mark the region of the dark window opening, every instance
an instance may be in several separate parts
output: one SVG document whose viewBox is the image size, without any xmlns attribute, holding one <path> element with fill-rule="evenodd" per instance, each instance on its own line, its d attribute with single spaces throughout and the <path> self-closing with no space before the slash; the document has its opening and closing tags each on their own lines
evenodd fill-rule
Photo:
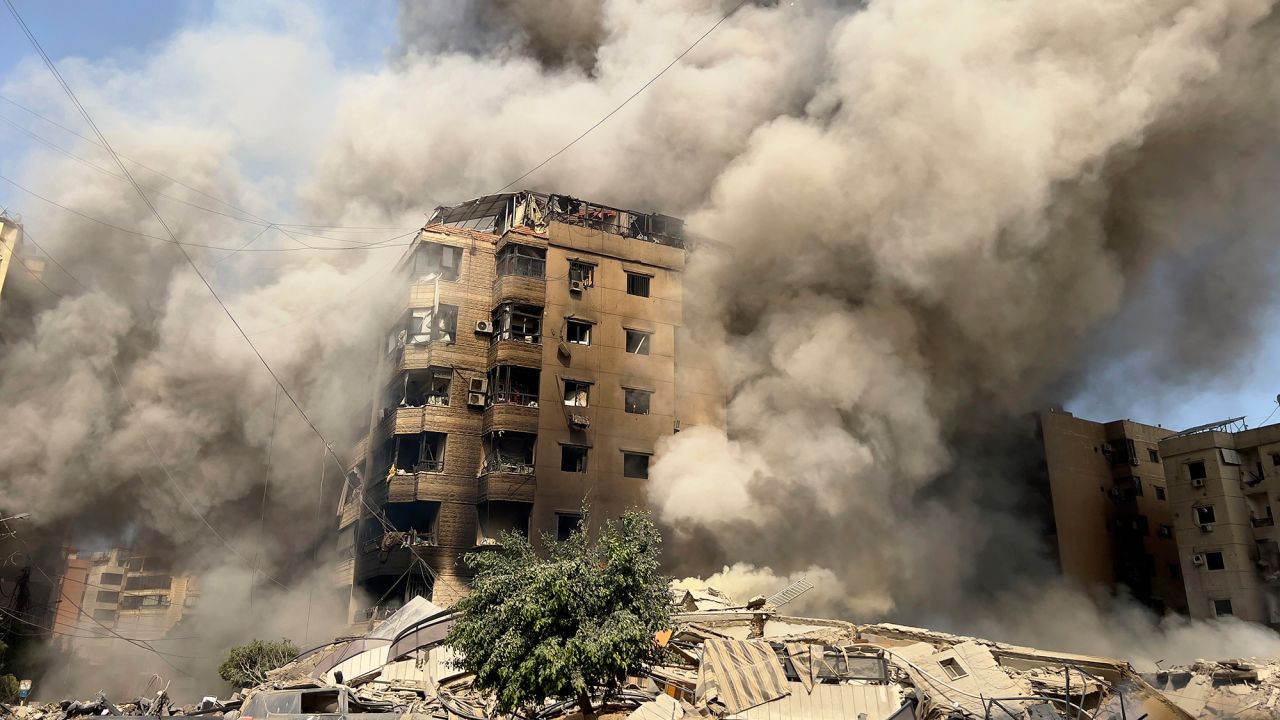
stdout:
<svg viewBox="0 0 1280 720">
<path fill-rule="evenodd" d="M 319 691 L 305 691 L 301 694 L 299 714 L 313 715 L 318 714 L 337 714 L 339 710 L 339 693 L 335 690 L 323 690 Z"/>
<path fill-rule="evenodd" d="M 1215 616 L 1229 616 L 1233 615 L 1232 603 L 1230 599 L 1215 599 L 1213 602 L 1213 608 Z"/>
<path fill-rule="evenodd" d="M 428 369 L 410 370 L 401 374 L 390 386 L 387 406 L 393 408 L 397 406 L 401 407 L 446 406 L 450 405 L 450 393 L 453 373 L 451 368 L 441 367 L 433 367 Z"/>
<path fill-rule="evenodd" d="M 1160 460 L 1157 450 L 1148 448 L 1148 455 L 1150 462 L 1159 462 Z"/>
<path fill-rule="evenodd" d="M 1197 461 L 1186 464 L 1190 480 L 1202 480 L 1207 477 L 1205 465 L 1204 461 Z"/>
<path fill-rule="evenodd" d="M 652 392 L 643 390 L 636 389 L 624 388 L 624 408 L 626 413 L 633 414 L 649 415 L 650 411 Z"/>
<path fill-rule="evenodd" d="M 118 591 L 98 591 L 96 597 L 96 601 L 100 603 L 113 603 L 118 601 L 120 594 Z"/>
<path fill-rule="evenodd" d="M 100 583 L 104 585 L 120 585 L 123 581 L 123 573 L 103 573 L 100 577 Z"/>
<path fill-rule="evenodd" d="M 1209 525 L 1216 522 L 1216 515 L 1213 505 L 1207 505 L 1194 508 L 1196 515 L 1197 524 L 1202 525 Z"/>
<path fill-rule="evenodd" d="M 566 341 L 570 343 L 585 345 L 591 345 L 591 333 L 592 327 L 590 323 L 572 320 L 568 320 L 566 328 Z"/>
<path fill-rule="evenodd" d="M 165 575 L 142 575 L 138 576 L 131 576 L 126 579 L 124 586 L 124 590 L 168 589 L 170 587 L 172 580 L 171 576 Z"/>
<path fill-rule="evenodd" d="M 565 380 L 563 398 L 564 405 L 574 407 L 589 407 L 589 403 L 590 383 L 571 380 Z"/>
<path fill-rule="evenodd" d="M 1162 501 L 1166 499 L 1166 492 L 1163 486 L 1154 486 L 1155 498 Z"/>
<path fill-rule="evenodd" d="M 519 366 L 501 365 L 491 370 L 489 376 L 489 391 L 488 402 L 492 405 L 504 405 L 511 404 L 529 407 L 538 407 L 540 371 Z"/>
<path fill-rule="evenodd" d="M 1270 456 L 1272 460 L 1274 466 L 1280 467 L 1280 453 L 1272 453 Z"/>
<path fill-rule="evenodd" d="M 129 558 L 126 564 L 129 570 L 137 572 L 142 570 L 144 558 L 142 556 Z"/>
<path fill-rule="evenodd" d="M 1181 579 L 1181 570 L 1180 565 L 1175 563 L 1170 563 L 1168 567 L 1170 578 L 1175 579 Z"/>
<path fill-rule="evenodd" d="M 625 349 L 628 354 L 650 355 L 650 345 L 651 333 L 644 332 L 636 330 L 626 329 L 626 345 Z"/>
<path fill-rule="evenodd" d="M 443 472 L 447 435 L 443 433 L 425 432 L 424 433 L 395 435 L 389 440 L 385 450 L 389 456 L 380 464 L 387 467 L 393 467 L 397 473 L 426 472 Z"/>
<path fill-rule="evenodd" d="M 490 433 L 484 437 L 482 444 L 485 459 L 484 473 L 505 473 L 530 474 L 534 472 L 536 435 L 511 431 L 504 431 L 500 433 Z"/>
<path fill-rule="evenodd" d="M 492 318 L 494 330 L 491 342 L 496 343 L 503 340 L 512 340 L 537 344 L 541 342 L 541 336 L 543 309 L 537 306 L 505 303 L 494 310 Z"/>
<path fill-rule="evenodd" d="M 649 466 L 650 456 L 646 454 L 636 453 L 624 452 L 623 475 L 628 478 L 647 479 L 649 475 Z"/>
<path fill-rule="evenodd" d="M 580 446 L 562 445 L 562 453 L 561 470 L 565 472 L 585 473 L 587 470 L 588 448 Z"/>
<path fill-rule="evenodd" d="M 1211 570 L 1225 570 L 1225 560 L 1222 552 L 1205 552 L 1206 569 Z"/>
<path fill-rule="evenodd" d="M 645 297 L 650 297 L 650 284 L 651 278 L 646 275 L 628 272 L 627 275 L 627 294 L 636 296 Z"/>
<path fill-rule="evenodd" d="M 532 506 L 527 503 L 504 501 L 488 501 L 478 508 L 479 531 L 477 540 L 479 545 L 489 545 L 500 544 L 503 533 L 512 533 L 527 538 L 529 534 L 529 526 Z"/>
<path fill-rule="evenodd" d="M 574 513 L 557 513 L 557 532 L 556 536 L 557 540 L 562 542 L 568 540 L 572 533 L 580 528 L 582 521 L 582 515 Z"/>
<path fill-rule="evenodd" d="M 953 658 L 945 658 L 939 661 L 939 664 L 950 680 L 958 680 L 965 677 L 969 674 L 957 660 Z"/>
<path fill-rule="evenodd" d="M 416 249 L 413 260 L 412 273 L 417 282 L 426 282 L 438 277 L 443 280 L 453 281 L 458 279 L 462 255 L 462 248 L 433 243 L 423 243 Z"/>
<path fill-rule="evenodd" d="M 516 244 L 508 244 L 497 253 L 497 273 L 498 277 L 515 276 L 538 278 L 545 278 L 545 262 L 546 250 L 539 248 Z"/>
<path fill-rule="evenodd" d="M 383 508 L 384 519 L 396 532 L 407 533 L 409 537 L 400 539 L 401 544 L 435 545 L 435 532 L 440 503 L 430 501 L 413 501 L 411 502 L 387 502 Z M 370 539 L 381 539 L 384 529 L 380 522 Z"/>
<path fill-rule="evenodd" d="M 587 263 L 576 261 L 570 261 L 568 277 L 570 283 L 580 283 L 586 287 L 592 287 L 594 284 L 594 275 L 595 267 Z"/>
</svg>

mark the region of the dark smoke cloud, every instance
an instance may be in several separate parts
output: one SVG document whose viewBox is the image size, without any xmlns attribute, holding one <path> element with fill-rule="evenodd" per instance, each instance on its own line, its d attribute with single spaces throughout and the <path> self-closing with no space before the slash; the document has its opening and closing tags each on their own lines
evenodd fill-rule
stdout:
<svg viewBox="0 0 1280 720">
<path fill-rule="evenodd" d="M 597 0 L 430 0 L 426 2 L 402 1 L 400 5 L 400 29 L 402 41 L 408 51 L 423 55 L 458 52 L 479 56 L 529 56 L 550 69 L 572 66 L 588 73 L 594 69 L 598 49 L 605 36 L 602 3 Z"/>
</svg>

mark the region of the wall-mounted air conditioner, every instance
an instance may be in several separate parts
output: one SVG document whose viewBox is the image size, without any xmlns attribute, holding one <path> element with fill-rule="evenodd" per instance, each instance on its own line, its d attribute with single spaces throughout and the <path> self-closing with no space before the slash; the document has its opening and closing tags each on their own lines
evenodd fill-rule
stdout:
<svg viewBox="0 0 1280 720">
<path fill-rule="evenodd" d="M 1199 526 L 1201 531 L 1204 533 L 1209 533 L 1213 532 L 1214 525 L 1210 523 L 1211 524 L 1203 524 Z"/>
<path fill-rule="evenodd" d="M 1197 553 L 1193 554 L 1191 559 L 1194 566 L 1203 566 L 1205 563 L 1205 558 L 1203 554 Z"/>
<path fill-rule="evenodd" d="M 590 420 L 587 415 L 573 414 L 570 417 L 570 425 L 575 428 L 582 429 L 587 429 L 590 425 Z"/>
<path fill-rule="evenodd" d="M 1196 488 L 1203 488 L 1205 484 L 1204 478 L 1194 478 L 1190 480 L 1191 487 Z"/>
<path fill-rule="evenodd" d="M 474 377 L 469 379 L 469 393 L 487 394 L 488 390 L 488 379 L 484 377 Z"/>
<path fill-rule="evenodd" d="M 488 320 L 481 320 L 476 322 L 475 331 L 478 334 L 492 335 L 493 331 L 492 322 Z"/>
<path fill-rule="evenodd" d="M 483 393 L 470 392 L 468 394 L 467 405 L 473 407 L 483 407 L 485 403 L 486 395 Z"/>
<path fill-rule="evenodd" d="M 570 290 L 572 293 L 581 294 L 587 287 L 586 283 L 581 280 L 571 280 L 569 284 Z"/>
</svg>

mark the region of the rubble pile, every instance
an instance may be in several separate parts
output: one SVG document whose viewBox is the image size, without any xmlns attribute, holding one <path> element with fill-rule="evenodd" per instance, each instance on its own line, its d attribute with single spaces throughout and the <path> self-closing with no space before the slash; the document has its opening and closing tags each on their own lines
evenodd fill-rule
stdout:
<svg viewBox="0 0 1280 720">
<path fill-rule="evenodd" d="M 1201 660 L 1189 666 L 1181 666 L 1144 675 L 1148 683 L 1157 689 L 1188 714 L 1198 718 L 1238 718 L 1242 720 L 1268 719 L 1280 717 L 1280 663 L 1262 661 L 1252 658 L 1214 662 Z"/>
</svg>

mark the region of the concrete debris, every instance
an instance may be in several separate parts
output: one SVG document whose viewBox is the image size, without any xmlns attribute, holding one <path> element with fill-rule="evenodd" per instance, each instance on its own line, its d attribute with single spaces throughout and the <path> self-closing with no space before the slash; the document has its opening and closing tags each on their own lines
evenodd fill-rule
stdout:
<svg viewBox="0 0 1280 720">
<path fill-rule="evenodd" d="M 1280 663 L 1262 661 L 1250 658 L 1214 662 L 1201 660 L 1189 666 L 1180 666 L 1143 675 L 1146 681 L 1188 714 L 1198 718 L 1237 718 L 1244 720 L 1280 717 Z"/>
</svg>

